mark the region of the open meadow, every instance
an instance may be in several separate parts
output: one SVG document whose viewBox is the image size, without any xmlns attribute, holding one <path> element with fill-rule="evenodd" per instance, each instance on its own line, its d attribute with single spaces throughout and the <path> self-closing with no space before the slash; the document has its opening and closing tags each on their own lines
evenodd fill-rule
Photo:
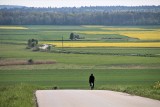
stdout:
<svg viewBox="0 0 160 107">
<path fill-rule="evenodd" d="M 101 89 L 106 90 L 106 89 L 126 92 L 134 95 L 138 95 L 160 100 L 160 79 L 160 26 L 85 26 L 87 25 L 79 26 L 37 26 L 27 25 L 25 26 L 0 26 L 0 107 L 16 107 L 20 104 L 24 107 L 31 107 L 35 106 L 34 95 L 34 91 L 38 89 L 52 89 L 56 88 L 61 89 L 90 89 L 88 79 L 88 78 L 92 72 L 95 76 L 96 80 L 95 89 Z M 27 43 L 29 39 L 34 39 L 38 40 L 38 46 L 46 44 L 56 45 L 49 50 L 36 50 L 27 48 Z M 70 34 L 73 33 L 80 36 L 80 39 L 74 40 L 70 40 Z"/>
</svg>

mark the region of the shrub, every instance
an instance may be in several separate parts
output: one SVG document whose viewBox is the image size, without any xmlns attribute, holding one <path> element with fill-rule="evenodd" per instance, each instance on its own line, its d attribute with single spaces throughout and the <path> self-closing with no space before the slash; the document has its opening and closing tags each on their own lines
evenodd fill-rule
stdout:
<svg viewBox="0 0 160 107">
<path fill-rule="evenodd" d="M 33 64 L 33 60 L 31 59 L 29 59 L 28 62 L 28 64 Z"/>
<path fill-rule="evenodd" d="M 55 90 L 57 90 L 59 88 L 56 86 L 52 88 Z"/>
<path fill-rule="evenodd" d="M 157 83 L 156 81 L 154 85 L 153 88 L 158 89 L 160 89 L 160 81 L 157 81 Z"/>
<path fill-rule="evenodd" d="M 38 46 L 38 40 L 34 39 L 29 39 L 27 44 L 28 46 L 28 47 L 32 48 L 36 46 L 37 44 Z"/>
</svg>

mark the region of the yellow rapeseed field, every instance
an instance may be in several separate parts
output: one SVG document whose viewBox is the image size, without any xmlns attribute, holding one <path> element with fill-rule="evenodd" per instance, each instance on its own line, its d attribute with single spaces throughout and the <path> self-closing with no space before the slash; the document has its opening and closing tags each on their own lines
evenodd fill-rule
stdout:
<svg viewBox="0 0 160 107">
<path fill-rule="evenodd" d="M 115 27 L 117 28 L 108 27 L 108 28 L 107 27 L 103 28 L 100 28 L 104 30 L 102 31 L 78 31 L 77 33 L 89 35 L 98 35 L 98 34 L 100 35 L 115 34 L 127 36 L 131 38 L 137 38 L 143 40 L 160 40 L 160 29 L 152 29 L 136 28 L 119 28 Z M 110 30 L 112 31 L 107 31 Z"/>
<path fill-rule="evenodd" d="M 151 42 L 137 43 L 83 43 L 69 42 L 65 42 L 67 43 L 63 43 L 63 47 L 160 47 L 160 42 Z M 56 47 L 62 47 L 62 43 L 58 42 L 53 42 L 55 43 L 49 42 L 43 42 L 43 44 L 49 44 L 56 45 Z"/>
<path fill-rule="evenodd" d="M 143 40 L 160 40 L 160 32 L 156 31 L 146 31 L 144 32 L 131 32 L 121 33 L 119 34 L 123 35 L 133 38 L 137 38 Z"/>
<path fill-rule="evenodd" d="M 147 30 L 149 29 L 137 28 L 125 28 L 119 27 L 121 28 L 115 27 L 104 27 L 106 28 L 101 28 L 102 30 L 106 30 L 119 31 L 136 31 Z"/>
<path fill-rule="evenodd" d="M 97 34 L 102 35 L 103 33 L 103 35 L 107 34 L 105 35 L 110 34 L 117 34 L 127 36 L 133 38 L 137 38 L 143 40 L 160 40 L 160 32 L 156 31 L 147 31 L 139 32 L 135 31 L 137 32 L 130 31 L 126 31 L 112 32 L 98 31 L 78 31 L 80 32 L 76 32 L 78 33 L 90 35 L 99 35 Z"/>
<path fill-rule="evenodd" d="M 160 40 L 160 29 L 152 29 L 138 28 L 123 28 L 119 27 L 121 28 L 114 27 L 116 28 L 112 27 L 107 27 L 109 28 L 105 27 L 107 28 L 102 28 L 100 29 L 107 30 L 112 30 L 113 32 L 113 34 L 118 34 L 126 36 L 133 38 L 137 38 L 143 40 Z"/>
<path fill-rule="evenodd" d="M 103 34 L 116 34 L 114 32 L 110 32 L 102 31 L 77 31 L 77 33 L 84 34 L 92 35 Z"/>
<path fill-rule="evenodd" d="M 82 27 L 91 28 L 97 28 L 106 27 L 104 26 L 92 25 L 82 25 Z"/>
<path fill-rule="evenodd" d="M 24 30 L 22 29 L 28 29 L 28 28 L 20 26 L 0 26 L 0 29 L 13 29 L 22 30 L 20 29 Z"/>
</svg>

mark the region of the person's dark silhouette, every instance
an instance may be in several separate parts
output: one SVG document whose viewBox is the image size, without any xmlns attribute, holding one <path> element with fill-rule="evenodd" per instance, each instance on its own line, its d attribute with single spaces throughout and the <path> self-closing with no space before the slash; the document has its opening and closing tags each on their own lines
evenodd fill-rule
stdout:
<svg viewBox="0 0 160 107">
<path fill-rule="evenodd" d="M 91 87 L 92 90 L 94 88 L 94 84 L 95 78 L 92 73 L 89 78 L 89 83 Z"/>
</svg>

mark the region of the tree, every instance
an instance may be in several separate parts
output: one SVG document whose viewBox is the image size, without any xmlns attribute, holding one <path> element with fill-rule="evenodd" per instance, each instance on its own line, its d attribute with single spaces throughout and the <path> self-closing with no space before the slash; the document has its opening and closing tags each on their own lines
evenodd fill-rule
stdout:
<svg viewBox="0 0 160 107">
<path fill-rule="evenodd" d="M 75 39 L 74 34 L 75 33 L 71 33 L 70 35 L 70 39 L 73 40 Z"/>
<path fill-rule="evenodd" d="M 133 7 L 119 6 L 91 6 L 92 7 L 68 8 L 15 8 L 7 9 L 3 8 L 2 10 L 0 7 L 0 25 L 160 25 L 160 6 L 137 6 Z M 70 40 L 73 40 L 73 36 L 72 34 L 72 39 Z"/>
<path fill-rule="evenodd" d="M 34 39 L 29 39 L 27 44 L 28 46 L 28 48 L 32 48 L 36 46 L 38 44 L 38 40 Z"/>
<path fill-rule="evenodd" d="M 51 51 L 52 46 L 50 44 L 47 48 L 48 51 Z"/>
</svg>

